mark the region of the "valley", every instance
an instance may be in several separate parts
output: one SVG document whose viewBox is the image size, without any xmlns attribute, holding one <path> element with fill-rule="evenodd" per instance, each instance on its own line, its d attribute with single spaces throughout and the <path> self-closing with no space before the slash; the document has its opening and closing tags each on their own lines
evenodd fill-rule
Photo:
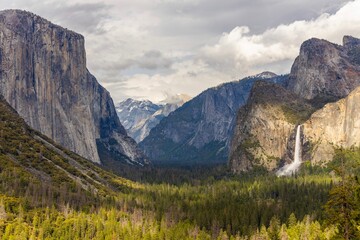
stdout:
<svg viewBox="0 0 360 240">
<path fill-rule="evenodd" d="M 20 10 L 0 10 L 0 239 L 8 240 L 37 239 L 130 239 L 200 239 L 233 240 L 360 239 L 360 59 L 360 39 L 349 35 L 343 36 L 341 45 L 323 39 L 312 38 L 303 42 L 289 72 L 280 75 L 267 71 L 211 87 L 192 97 L 185 94 L 169 95 L 165 88 L 166 99 L 155 103 L 142 97 L 125 99 L 115 104 L 111 95 L 88 70 L 85 47 L 85 39 L 82 35 L 57 25 L 31 12 Z M 163 55 L 155 50 L 143 54 L 153 61 L 137 63 L 132 59 L 127 60 L 133 71 L 142 66 L 149 68 L 138 73 L 139 78 L 156 69 L 156 62 L 163 68 L 170 67 L 158 59 Z M 123 92 L 134 89 L 129 84 Z M 160 71 L 173 72 L 174 68 Z M 195 73 L 185 75 L 195 77 Z"/>
</svg>

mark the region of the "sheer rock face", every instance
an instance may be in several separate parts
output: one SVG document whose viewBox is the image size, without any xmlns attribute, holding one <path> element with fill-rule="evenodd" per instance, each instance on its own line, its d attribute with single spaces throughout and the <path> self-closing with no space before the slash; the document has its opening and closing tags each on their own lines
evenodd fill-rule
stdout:
<svg viewBox="0 0 360 240">
<path fill-rule="evenodd" d="M 86 69 L 86 60 L 83 36 L 53 24 L 48 21 L 28 12 L 16 10 L 6 10 L 0 12 L 0 92 L 9 103 L 25 120 L 30 126 L 51 138 L 63 146 L 94 162 L 100 163 L 97 142 L 110 151 L 123 155 L 133 162 L 144 162 L 144 157 L 137 147 L 135 142 L 127 136 L 126 132 L 118 120 L 113 102 L 109 94 Z"/>
<path fill-rule="evenodd" d="M 240 109 L 238 113 L 234 134 L 231 144 L 229 163 L 233 172 L 238 172 L 247 171 L 256 166 L 264 167 L 268 170 L 274 170 L 286 162 L 291 162 L 294 150 L 294 146 L 296 127 L 299 121 L 309 116 L 313 110 L 312 106 L 304 99 L 300 98 L 293 93 L 278 85 L 260 81 L 255 84 L 252 90 L 247 104 Z"/>
<path fill-rule="evenodd" d="M 305 141 L 312 145 L 311 157 L 312 163 L 321 165 L 330 161 L 331 161 L 334 154 L 334 147 L 340 147 L 349 148 L 353 146 L 360 146 L 360 87 L 358 87 L 347 97 L 336 102 L 327 104 L 321 109 L 317 111 L 304 123 L 303 132 L 305 137 Z"/>
<path fill-rule="evenodd" d="M 335 101 L 346 96 L 354 89 L 360 85 L 360 40 L 349 36 L 344 36 L 343 41 L 343 46 L 334 44 L 327 41 L 313 38 L 304 42 L 301 47 L 299 56 L 296 59 L 292 67 L 290 76 L 288 89 L 294 92 L 300 96 L 307 99 L 311 99 L 321 104 L 328 102 Z"/>
</svg>

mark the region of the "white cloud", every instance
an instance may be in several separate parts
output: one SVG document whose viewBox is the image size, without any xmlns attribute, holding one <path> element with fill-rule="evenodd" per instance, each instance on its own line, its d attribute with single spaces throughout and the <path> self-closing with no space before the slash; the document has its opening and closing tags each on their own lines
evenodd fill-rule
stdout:
<svg viewBox="0 0 360 240">
<path fill-rule="evenodd" d="M 289 66 L 283 63 L 291 63 L 298 54 L 301 43 L 310 38 L 315 37 L 324 39 L 341 44 L 343 35 L 352 35 L 356 37 L 360 37 L 360 1 L 357 0 L 346 5 L 333 15 L 327 14 L 323 14 L 314 20 L 306 21 L 299 21 L 286 25 L 281 25 L 277 27 L 269 29 L 262 33 L 257 35 L 252 35 L 248 27 L 243 26 L 234 28 L 230 33 L 224 33 L 217 44 L 202 48 L 200 57 L 209 63 L 209 67 L 215 68 L 219 71 L 224 71 L 228 73 L 235 71 L 239 77 L 244 76 L 244 73 L 249 74 L 255 73 L 261 69 L 266 70 L 266 67 L 270 65 L 274 69 L 268 69 L 282 73 L 289 71 Z"/>
</svg>

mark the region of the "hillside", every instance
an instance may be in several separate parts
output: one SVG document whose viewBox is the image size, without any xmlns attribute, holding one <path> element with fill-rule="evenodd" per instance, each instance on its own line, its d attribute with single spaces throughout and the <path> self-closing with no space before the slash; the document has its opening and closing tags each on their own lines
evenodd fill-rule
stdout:
<svg viewBox="0 0 360 240">
<path fill-rule="evenodd" d="M 115 181 L 118 177 L 107 172 L 78 155 L 63 148 L 42 134 L 30 128 L 6 102 L 2 97 L 0 100 L 0 132 L 1 136 L 0 141 L 0 165 L 1 193 L 12 196 L 26 196 L 29 202 L 42 207 L 60 204 L 68 204 L 76 208 L 88 205 L 96 205 L 110 196 L 116 191 L 121 189 L 121 185 Z"/>
</svg>

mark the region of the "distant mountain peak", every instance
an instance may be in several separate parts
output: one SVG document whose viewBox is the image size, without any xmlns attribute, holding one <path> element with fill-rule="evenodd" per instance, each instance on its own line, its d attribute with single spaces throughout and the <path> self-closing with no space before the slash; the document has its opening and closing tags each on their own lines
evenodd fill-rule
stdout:
<svg viewBox="0 0 360 240">
<path fill-rule="evenodd" d="M 185 94 L 176 94 L 178 95 L 169 96 L 158 104 L 156 104 L 148 100 L 136 100 L 129 98 L 117 104 L 116 110 L 117 110 L 118 117 L 130 136 L 132 137 L 138 142 L 142 141 L 149 133 L 151 129 L 159 123 L 161 119 L 167 116 L 172 112 L 181 106 L 191 98 Z"/>
<path fill-rule="evenodd" d="M 207 89 L 173 112 L 161 120 L 159 124 L 151 130 L 150 134 L 139 144 L 150 159 L 159 164 L 173 164 L 186 165 L 207 164 L 222 163 L 227 160 L 230 140 L 237 110 L 246 103 L 249 94 L 254 83 L 259 80 L 270 81 L 276 83 L 282 84 L 287 80 L 287 76 L 278 76 L 278 77 L 263 79 L 263 77 L 249 77 L 241 80 L 225 83 L 212 88 Z M 270 74 L 264 74 L 265 76 Z"/>
<path fill-rule="evenodd" d="M 272 72 L 268 71 L 263 71 L 265 72 L 262 72 L 253 76 L 250 77 L 255 78 L 260 78 L 264 79 L 271 78 L 278 76 L 278 75 Z"/>
</svg>

